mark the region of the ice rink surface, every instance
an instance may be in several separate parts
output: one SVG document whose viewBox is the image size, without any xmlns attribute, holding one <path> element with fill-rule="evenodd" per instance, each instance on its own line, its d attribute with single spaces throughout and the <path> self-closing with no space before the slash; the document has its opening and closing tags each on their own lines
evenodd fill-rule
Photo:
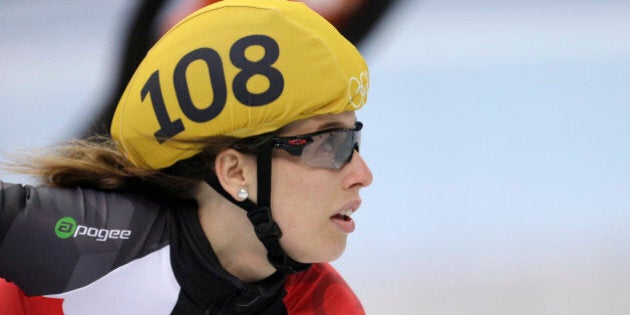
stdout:
<svg viewBox="0 0 630 315">
<path fill-rule="evenodd" d="M 368 105 L 358 115 L 365 124 L 361 153 L 374 171 L 375 183 L 363 191 L 363 206 L 354 216 L 357 226 L 344 256 L 335 263 L 364 303 L 369 314 L 497 314 L 630 314 L 630 18 L 630 1 L 578 1 L 401 1 L 360 48 L 369 62 L 371 82 Z M 133 1 L 60 1 L 2 0 L 0 10 L 0 149 L 7 151 L 40 147 L 75 136 L 109 91 L 120 54 L 120 41 L 128 21 Z M 30 181 L 25 178 L 2 174 L 4 181 Z"/>
</svg>

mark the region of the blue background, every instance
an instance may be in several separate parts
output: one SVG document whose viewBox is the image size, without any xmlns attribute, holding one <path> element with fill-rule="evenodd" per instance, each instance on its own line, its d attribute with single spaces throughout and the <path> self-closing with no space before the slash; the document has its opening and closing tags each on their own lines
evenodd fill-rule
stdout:
<svg viewBox="0 0 630 315">
<path fill-rule="evenodd" d="M 347 253 L 335 263 L 372 314 L 630 314 L 630 59 L 630 2 L 585 0 L 577 1 L 402 1 L 393 9 L 360 48 L 371 66 L 369 103 L 358 115 L 365 123 L 362 154 L 373 170 L 375 182 L 363 192 L 364 204 L 354 217 L 358 228 L 351 236 Z M 120 53 L 120 39 L 128 22 L 133 1 L 3 0 L 0 4 L 0 150 L 36 149 L 74 136 L 110 91 Z M 2 173 L 3 180 L 29 182 L 27 178 Z"/>
</svg>

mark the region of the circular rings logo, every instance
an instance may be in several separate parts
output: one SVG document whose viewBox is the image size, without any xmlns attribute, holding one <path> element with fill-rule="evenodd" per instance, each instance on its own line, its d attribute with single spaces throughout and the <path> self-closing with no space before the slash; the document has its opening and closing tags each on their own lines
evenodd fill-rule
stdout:
<svg viewBox="0 0 630 315">
<path fill-rule="evenodd" d="M 71 217 L 64 217 L 57 221 L 55 228 L 55 232 L 57 236 L 61 239 L 66 239 L 72 236 L 73 236 L 74 233 L 77 227 L 76 220 Z"/>
<path fill-rule="evenodd" d="M 361 72 L 359 78 L 355 77 L 351 77 L 349 82 L 348 89 L 348 93 L 349 101 L 355 108 L 359 108 L 367 103 L 367 96 L 369 85 L 369 78 L 368 73 L 366 70 L 365 72 Z"/>
</svg>

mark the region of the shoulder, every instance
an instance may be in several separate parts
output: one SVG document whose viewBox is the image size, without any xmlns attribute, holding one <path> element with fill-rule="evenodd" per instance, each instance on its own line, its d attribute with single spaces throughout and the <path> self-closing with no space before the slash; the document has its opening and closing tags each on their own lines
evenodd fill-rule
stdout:
<svg viewBox="0 0 630 315">
<path fill-rule="evenodd" d="M 286 306 L 289 314 L 311 314 L 323 312 L 325 314 L 366 314 L 358 298 L 346 282 L 336 270 L 328 263 L 319 263 L 314 265 L 306 271 L 293 275 L 289 276 L 285 284 L 285 288 L 287 295 L 284 300 Z"/>
<path fill-rule="evenodd" d="M 44 186 L 35 187 L 16 185 L 0 184 L 0 276 L 15 282 L 28 295 L 41 295 L 65 292 L 87 285 L 108 274 L 117 268 L 157 251 L 168 245 L 168 209 L 172 206 L 142 195 L 77 188 L 56 188 Z"/>
<path fill-rule="evenodd" d="M 70 188 L 59 188 L 44 186 L 37 187 L 7 184 L 0 182 L 0 225 L 5 233 L 18 233 L 23 236 L 25 232 L 33 233 L 55 231 L 58 237 L 63 239 L 67 238 L 69 232 L 76 232 L 75 236 L 79 236 L 84 232 L 89 236 L 96 237 L 98 241 L 103 241 L 104 230 L 138 230 L 134 234 L 141 234 L 139 230 L 147 229 L 155 228 L 155 222 L 165 222 L 165 211 L 173 206 L 159 200 L 138 194 L 88 189 L 78 187 Z M 102 234 L 97 237 L 95 233 Z"/>
</svg>

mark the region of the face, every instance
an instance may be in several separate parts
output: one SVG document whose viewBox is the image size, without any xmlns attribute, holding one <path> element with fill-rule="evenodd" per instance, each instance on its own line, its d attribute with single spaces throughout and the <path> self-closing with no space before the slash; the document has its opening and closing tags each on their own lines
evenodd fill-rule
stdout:
<svg viewBox="0 0 630 315">
<path fill-rule="evenodd" d="M 350 161 L 339 169 L 317 168 L 308 166 L 299 156 L 294 156 L 283 150 L 274 150 L 272 162 L 271 206 L 274 219 L 281 228 L 283 235 L 280 241 L 283 248 L 292 258 L 304 263 L 331 261 L 337 259 L 344 251 L 348 235 L 354 230 L 355 224 L 351 217 L 352 212 L 357 211 L 361 203 L 359 195 L 360 189 L 369 185 L 372 181 L 372 173 L 359 153 L 355 151 Z M 279 136 L 295 136 L 335 128 L 354 128 L 356 119 L 354 112 L 346 112 L 340 114 L 319 116 L 293 123 L 283 128 Z"/>
</svg>

